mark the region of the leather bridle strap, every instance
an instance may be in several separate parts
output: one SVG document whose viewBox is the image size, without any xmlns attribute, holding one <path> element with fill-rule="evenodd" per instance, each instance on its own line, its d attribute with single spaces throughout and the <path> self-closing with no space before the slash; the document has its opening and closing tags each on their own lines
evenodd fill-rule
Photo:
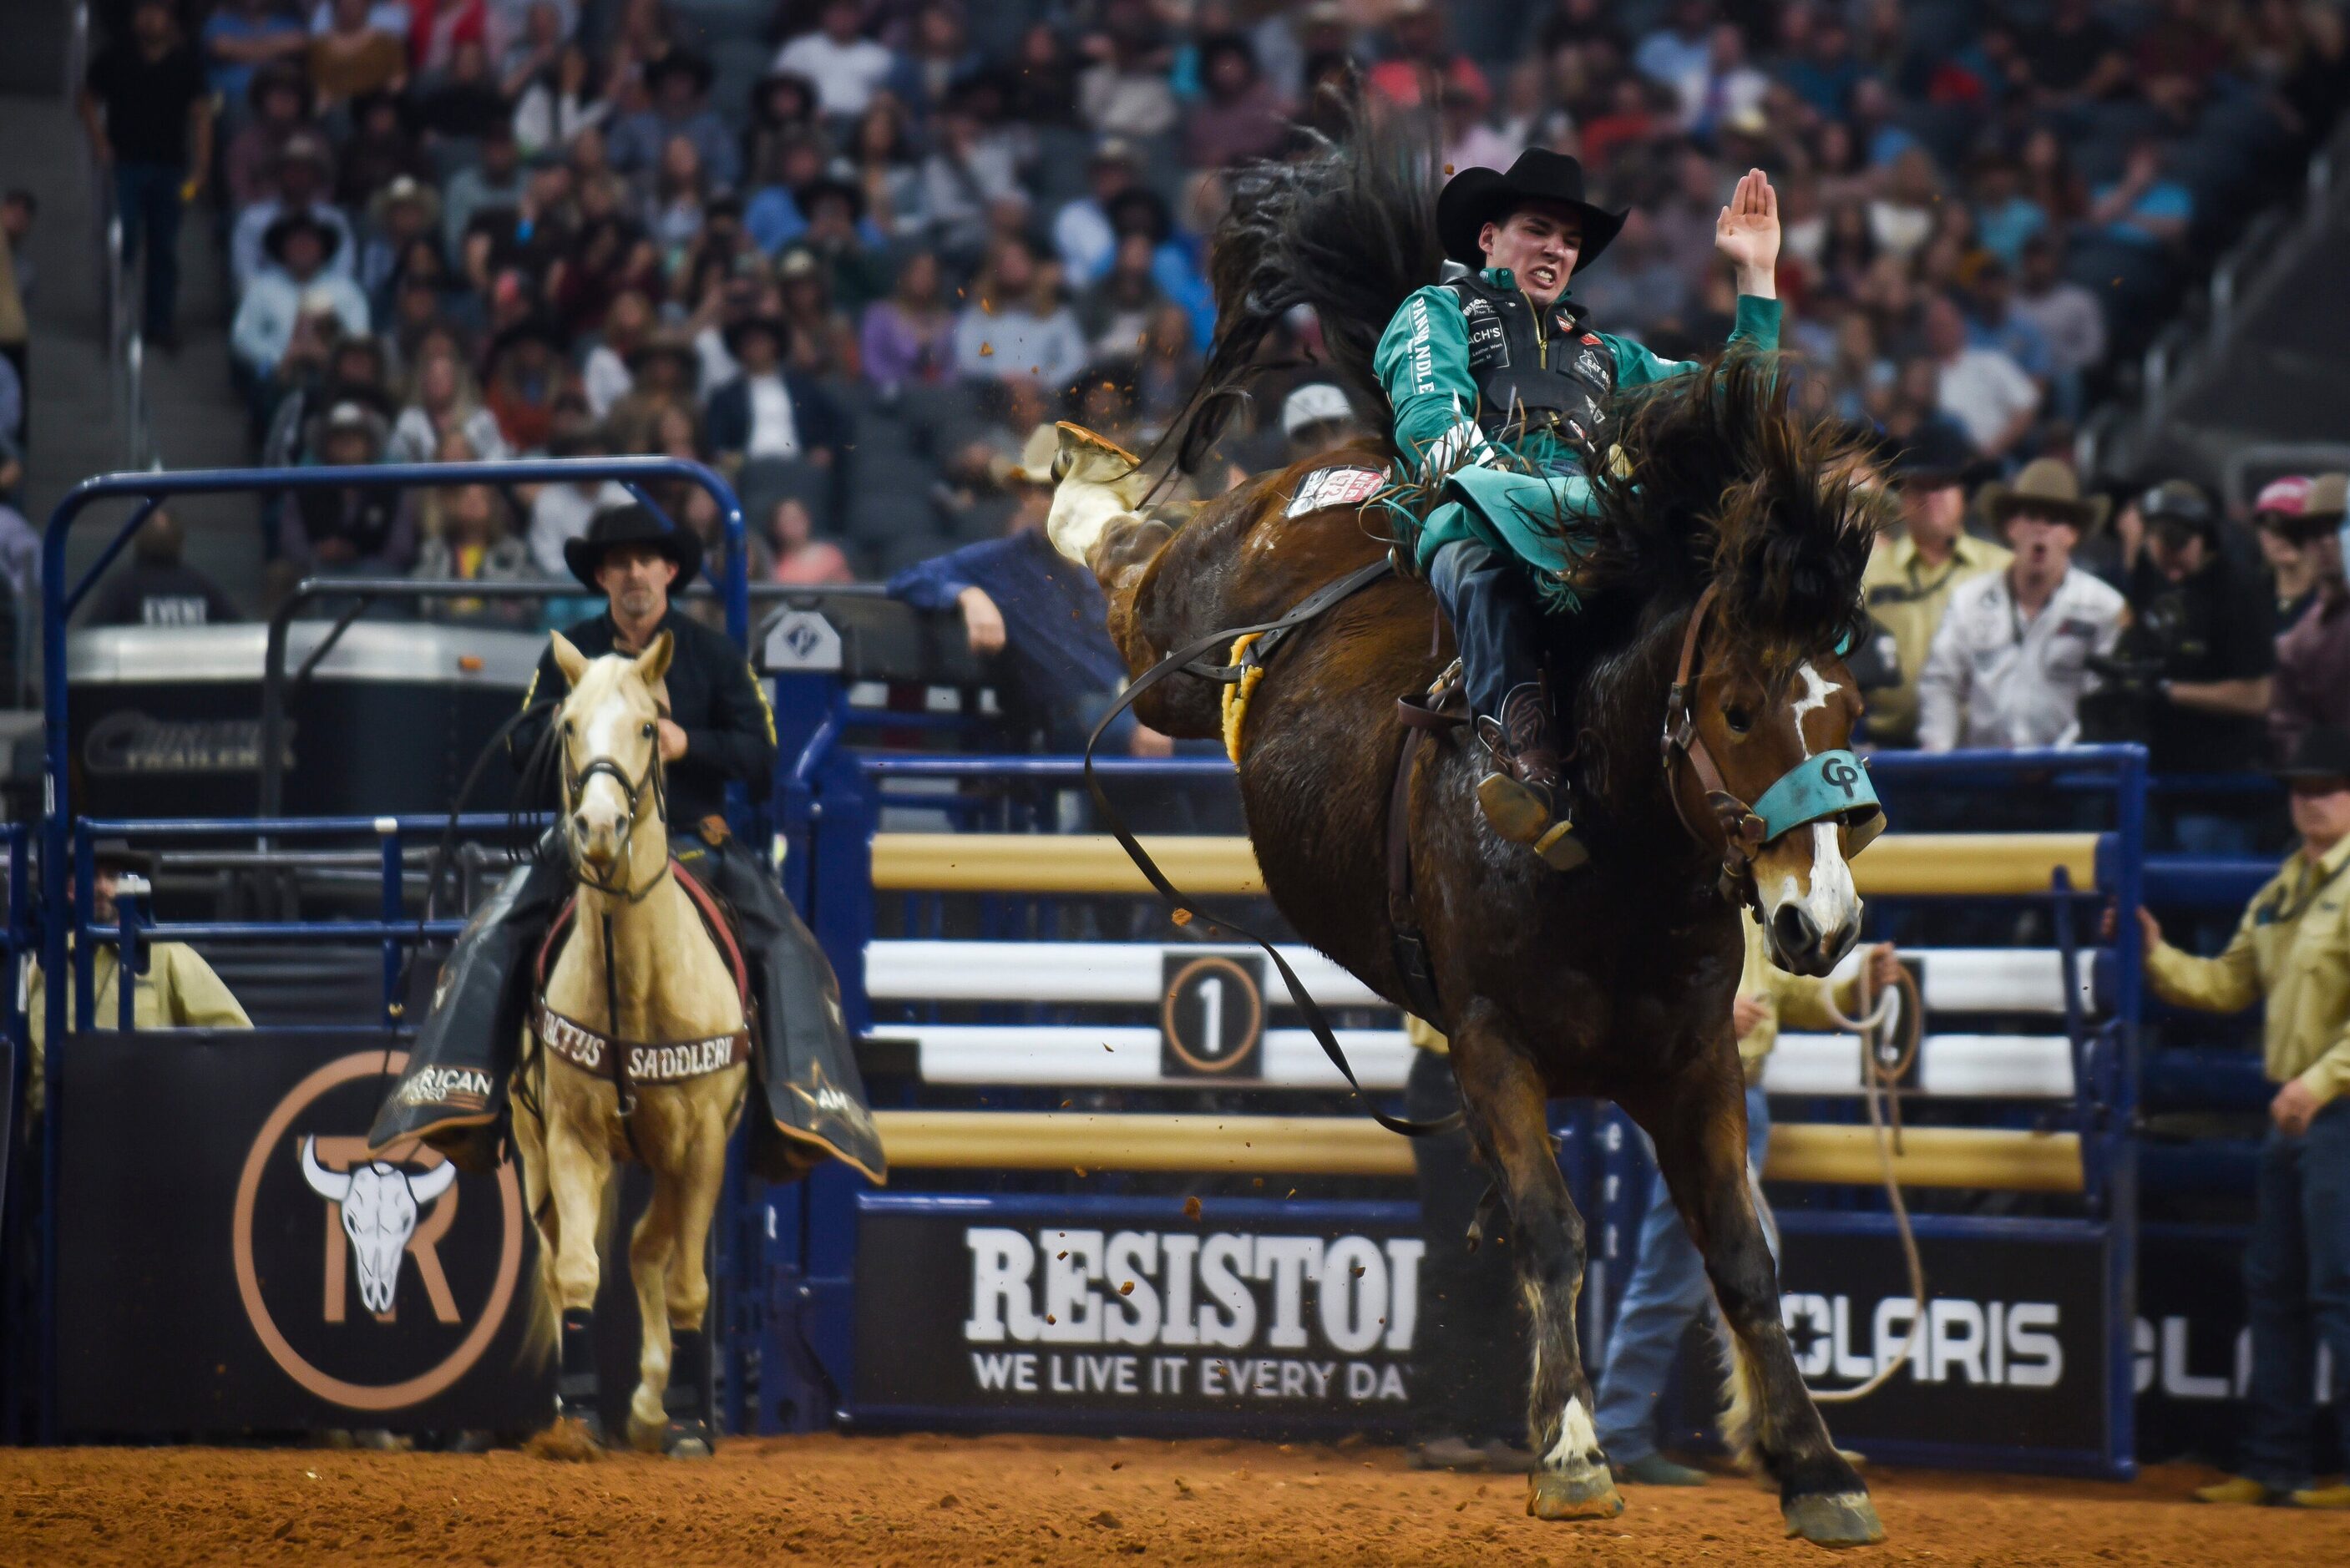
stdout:
<svg viewBox="0 0 2350 1568">
<path fill-rule="evenodd" d="M 599 774 L 610 777 L 622 791 L 628 802 L 631 836 L 640 824 L 644 796 L 650 787 L 657 818 L 666 827 L 665 776 L 657 742 L 643 776 L 632 782 L 615 760 L 598 756 L 576 774 L 565 771 L 567 810 L 576 810 L 580 792 L 588 781 Z M 664 846 L 661 867 L 640 888 L 631 891 L 622 883 L 607 882 L 593 876 L 575 861 L 575 869 L 581 883 L 608 896 L 619 897 L 630 905 L 640 903 L 669 873 L 671 859 Z"/>
<path fill-rule="evenodd" d="M 1724 880 L 1730 884 L 1742 883 L 1752 898 L 1752 859 L 1763 842 L 1764 822 L 1729 787 L 1696 725 L 1693 682 L 1696 660 L 1705 620 L 1717 597 L 1718 585 L 1708 584 L 1693 607 L 1685 628 L 1668 702 L 1660 749 L 1669 794 L 1686 829 L 1702 844 L 1711 838 L 1690 815 L 1671 774 L 1676 757 L 1688 765 L 1713 814 L 1722 849 Z"/>
</svg>

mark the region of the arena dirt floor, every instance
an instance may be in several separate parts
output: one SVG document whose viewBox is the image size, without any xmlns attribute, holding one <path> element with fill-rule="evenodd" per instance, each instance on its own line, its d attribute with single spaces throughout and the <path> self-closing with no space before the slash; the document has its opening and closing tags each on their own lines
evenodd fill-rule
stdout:
<svg viewBox="0 0 2350 1568">
<path fill-rule="evenodd" d="M 296 1449 L 0 1449 L 0 1564 L 127 1564 L 586 1563 L 667 1568 L 708 1564 L 1096 1564 L 1114 1561 L 1326 1564 L 1797 1563 L 1823 1561 L 1818 1550 L 1783 1540 L 1773 1499 L 1728 1476 L 1701 1490 L 1627 1489 L 1627 1512 L 1607 1523 L 1544 1523 L 1525 1518 L 1519 1479 L 1412 1473 L 1394 1449 L 1128 1440 L 818 1438 L 732 1441 L 705 1464 L 618 1456 L 587 1466 L 560 1465 L 509 1452 L 476 1457 Z M 1898 1470 L 1871 1478 L 1890 1539 L 1861 1558 L 1908 1564 L 2341 1564 L 2350 1560 L 2350 1522 L 2344 1516 L 2196 1507 L 2184 1495 L 2209 1472 L 2168 1466 L 2130 1486 Z"/>
</svg>

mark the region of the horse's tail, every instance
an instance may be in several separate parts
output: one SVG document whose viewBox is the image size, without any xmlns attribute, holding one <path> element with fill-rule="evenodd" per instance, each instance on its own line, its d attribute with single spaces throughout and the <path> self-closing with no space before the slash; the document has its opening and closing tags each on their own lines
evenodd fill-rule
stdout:
<svg viewBox="0 0 2350 1568">
<path fill-rule="evenodd" d="M 1433 216 L 1438 145 L 1426 118 L 1398 111 L 1370 112 L 1356 89 L 1341 98 L 1342 127 L 1336 140 L 1313 130 L 1307 154 L 1294 161 L 1253 162 L 1233 175 L 1229 207 L 1211 242 L 1208 269 L 1218 308 L 1216 336 L 1199 386 L 1169 432 L 1180 467 L 1196 468 L 1258 369 L 1262 345 L 1284 315 L 1301 304 L 1314 309 L 1319 322 L 1332 373 L 1367 424 L 1384 432 L 1391 424 L 1389 405 L 1372 366 L 1377 344 L 1389 320 L 1414 289 L 1438 281 L 1444 259 Z"/>
</svg>

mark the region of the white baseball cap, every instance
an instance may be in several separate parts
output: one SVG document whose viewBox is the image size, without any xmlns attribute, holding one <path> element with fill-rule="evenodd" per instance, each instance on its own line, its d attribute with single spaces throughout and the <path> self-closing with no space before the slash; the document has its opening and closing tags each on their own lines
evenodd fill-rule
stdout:
<svg viewBox="0 0 2350 1568">
<path fill-rule="evenodd" d="M 1324 422 L 1351 421 L 1354 417 L 1351 406 L 1341 389 L 1330 383 L 1317 382 L 1300 386 L 1290 393 L 1284 403 L 1282 421 L 1284 436 L 1294 436 L 1307 426 Z"/>
</svg>

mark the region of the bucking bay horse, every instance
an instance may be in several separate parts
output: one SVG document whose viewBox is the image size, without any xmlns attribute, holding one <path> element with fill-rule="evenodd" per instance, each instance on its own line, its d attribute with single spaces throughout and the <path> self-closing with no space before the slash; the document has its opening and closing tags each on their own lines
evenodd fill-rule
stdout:
<svg viewBox="0 0 2350 1568">
<path fill-rule="evenodd" d="M 591 1316 L 600 1278 L 600 1226 L 607 1185 L 619 1160 L 635 1160 L 652 1174 L 652 1195 L 628 1249 L 642 1325 L 639 1380 L 630 1400 L 627 1436 L 638 1449 L 702 1458 L 714 1445 L 709 1388 L 707 1238 L 723 1180 L 727 1140 L 744 1104 L 750 1059 L 746 995 L 713 907 L 689 888 L 669 848 L 655 700 L 673 648 L 665 631 L 639 657 L 587 658 L 557 632 L 551 641 L 569 690 L 555 722 L 563 773 L 562 833 L 577 876 L 567 940 L 546 971 L 515 1075 L 514 1130 L 528 1201 L 539 1229 L 544 1287 L 562 1318 L 556 1423 L 536 1446 L 555 1457 L 588 1457 L 601 1445 Z"/>
<path fill-rule="evenodd" d="M 1407 730 L 1398 699 L 1425 693 L 1453 655 L 1428 589 L 1399 574 L 1378 578 L 1294 631 L 1266 659 L 1238 732 L 1238 784 L 1266 891 L 1295 929 L 1399 1007 L 1415 1005 L 1398 947 L 1399 927 L 1418 927 L 1473 1142 L 1501 1190 L 1533 1331 L 1530 1512 L 1544 1518 L 1610 1517 L 1623 1507 L 1593 1426 L 1593 1396 L 1575 1334 L 1586 1235 L 1555 1158 L 1544 1106 L 1554 1096 L 1610 1097 L 1643 1127 L 1706 1266 L 1733 1343 L 1726 1435 L 1779 1489 L 1789 1532 L 1827 1545 L 1882 1539 L 1866 1487 L 1835 1447 L 1801 1380 L 1781 1313 L 1774 1267 L 1745 1177 L 1743 1080 L 1730 1017 L 1742 962 L 1742 904 L 1753 903 L 1783 967 L 1824 975 L 1856 941 L 1862 908 L 1846 862 L 1883 822 L 1846 745 L 1861 701 L 1837 649 L 1856 628 L 1874 496 L 1852 484 L 1853 455 L 1791 412 L 1770 360 L 1743 358 L 1669 383 L 1625 410 L 1615 477 L 1602 476 L 1577 616 L 1558 618 L 1555 669 L 1573 682 L 1591 862 L 1565 876 L 1488 827 L 1473 792 L 1482 766 L 1468 727 L 1427 732 L 1398 784 Z M 1243 485 L 1171 526 L 1143 510 L 1149 482 L 1125 452 L 1065 425 L 1051 528 L 1056 545 L 1098 575 L 1113 637 L 1136 675 L 1220 628 L 1272 621 L 1388 550 L 1378 505 L 1299 510 L 1292 502 L 1314 472 L 1350 462 L 1383 470 L 1392 453 L 1376 445 L 1329 454 Z M 1222 684 L 1190 672 L 1155 683 L 1134 704 L 1143 722 L 1181 738 L 1225 734 Z M 1409 888 L 1389 870 L 1390 798 L 1401 805 Z M 1854 796 L 1866 806 L 1788 808 L 1791 797 Z"/>
</svg>

